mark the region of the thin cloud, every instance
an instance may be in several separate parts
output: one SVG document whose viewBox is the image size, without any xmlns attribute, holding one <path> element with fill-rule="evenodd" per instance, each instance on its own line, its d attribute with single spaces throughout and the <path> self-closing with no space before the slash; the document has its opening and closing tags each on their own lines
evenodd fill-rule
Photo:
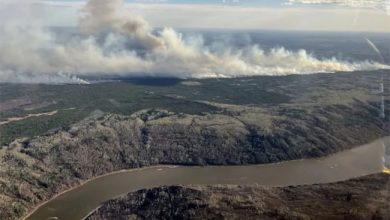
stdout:
<svg viewBox="0 0 390 220">
<path fill-rule="evenodd" d="M 299 4 L 322 5 L 333 5 L 346 7 L 359 8 L 366 8 L 384 10 L 388 13 L 390 12 L 390 1 L 388 0 L 287 0 L 286 4 L 288 5 Z"/>
<path fill-rule="evenodd" d="M 201 2 L 198 4 L 187 4 L 181 3 L 175 4 L 167 3 L 156 3 L 152 4 L 136 3 L 129 3 L 126 1 L 125 6 L 130 9 L 132 14 L 144 17 L 152 27 L 164 27 L 166 26 L 178 28 L 215 28 L 244 29 L 266 29 L 289 30 L 328 31 L 356 31 L 379 32 L 390 32 L 390 17 L 380 10 L 369 8 L 335 7 L 316 7 L 314 8 L 300 7 L 298 1 L 304 0 L 289 0 L 298 6 L 277 8 L 273 7 L 243 6 L 238 5 L 233 7 L 229 4 L 222 4 L 218 5 Z M 78 1 L 28 0 L 37 8 L 42 8 L 45 13 L 40 13 L 34 18 L 39 19 L 41 23 L 46 26 L 77 26 L 77 14 L 86 2 Z M 12 10 L 6 9 L 4 13 L 0 8 L 0 26 L 4 21 L 2 20 L 5 14 L 13 13 Z M 9 0 L 3 0 L 10 2 L 16 2 Z M 304 1 L 308 4 L 309 0 Z M 355 15 L 358 10 L 358 16 Z M 325 0 L 317 0 L 317 2 Z"/>
</svg>

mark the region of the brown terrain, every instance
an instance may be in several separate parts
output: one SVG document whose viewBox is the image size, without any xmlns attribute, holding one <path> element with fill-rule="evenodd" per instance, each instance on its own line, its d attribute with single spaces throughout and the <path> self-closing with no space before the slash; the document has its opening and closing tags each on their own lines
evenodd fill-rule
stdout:
<svg viewBox="0 0 390 220">
<path fill-rule="evenodd" d="M 5 220 L 16 219 L 24 215 L 38 205 L 59 193 L 97 176 L 120 170 L 162 164 L 191 165 L 235 165 L 272 163 L 291 160 L 320 157 L 365 144 L 387 135 L 384 119 L 380 117 L 380 98 L 377 92 L 380 74 L 368 73 L 339 74 L 335 75 L 324 74 L 305 76 L 272 78 L 256 77 L 247 79 L 205 80 L 190 86 L 181 84 L 169 87 L 145 86 L 133 85 L 129 83 L 106 83 L 83 86 L 76 85 L 56 86 L 37 85 L 30 91 L 26 86 L 4 85 L 0 86 L 2 102 L 10 105 L 8 100 L 26 96 L 25 93 L 33 91 L 39 100 L 33 103 L 45 103 L 45 99 L 52 103 L 58 103 L 35 112 L 26 112 L 20 108 L 33 105 L 29 102 L 15 102 L 12 106 L 17 108 L 3 112 L 3 121 L 13 117 L 24 117 L 30 114 L 50 112 L 60 109 L 57 114 L 33 117 L 0 125 L 2 136 L 19 137 L 11 143 L 6 143 L 0 150 L 0 219 Z M 90 116 L 70 125 L 60 120 L 67 116 L 73 120 L 78 110 Z M 19 134 L 27 130 L 33 131 L 46 125 L 52 129 L 43 133 L 38 132 L 28 137 Z M 123 100 L 117 106 L 106 100 Z M 195 94 L 203 93 L 201 101 Z M 154 93 L 145 93 L 146 88 Z M 386 112 L 388 103 L 386 94 Z M 189 87 L 195 92 L 188 92 Z"/>
<path fill-rule="evenodd" d="M 197 186 L 189 187 L 178 186 L 162 187 L 134 192 L 106 202 L 99 208 L 87 217 L 86 220 L 170 219 L 265 219 L 300 219 L 304 220 L 337 219 L 365 220 L 372 219 L 390 219 L 390 175 L 382 173 L 336 183 L 278 188 L 267 188 L 258 186 L 215 186 L 201 187 Z"/>
</svg>

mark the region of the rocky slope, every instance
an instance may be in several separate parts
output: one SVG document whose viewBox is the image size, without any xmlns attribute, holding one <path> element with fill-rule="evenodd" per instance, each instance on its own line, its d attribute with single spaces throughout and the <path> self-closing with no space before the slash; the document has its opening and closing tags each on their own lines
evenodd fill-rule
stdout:
<svg viewBox="0 0 390 220">
<path fill-rule="evenodd" d="M 85 220 L 166 219 L 356 219 L 390 219 L 390 195 L 389 191 L 390 183 L 390 176 L 386 174 L 377 174 L 343 182 L 328 184 L 278 188 L 232 186 L 186 187 L 179 186 L 163 187 L 138 191 L 106 202 Z"/>
<path fill-rule="evenodd" d="M 40 137 L 29 140 L 16 141 L 8 147 L 0 151 L 0 219 L 14 219 L 24 214 L 35 205 L 70 187 L 75 186 L 86 180 L 99 175 L 118 170 L 157 164 L 216 165 L 228 164 L 232 165 L 245 164 L 267 163 L 322 156 L 366 143 L 379 137 L 384 134 L 382 123 L 376 112 L 376 108 L 368 103 L 355 102 L 349 105 L 308 106 L 304 108 L 294 105 L 268 109 L 256 107 L 215 104 L 224 110 L 220 113 L 200 115 L 179 114 L 161 110 L 146 110 L 127 116 L 97 113 L 89 118 L 65 130 L 57 130 Z"/>
<path fill-rule="evenodd" d="M 376 87 L 377 75 L 364 74 L 360 77 L 350 74 L 339 74 L 335 77 L 330 75 L 323 78 L 318 75 L 294 78 L 246 79 L 235 79 L 227 83 L 239 83 L 240 87 L 236 88 L 229 85 L 215 87 L 216 81 L 199 91 L 212 94 L 229 93 L 232 99 L 221 104 L 225 99 L 214 97 L 197 101 L 198 96 L 191 98 L 192 106 L 205 105 L 214 110 L 203 113 L 183 113 L 158 109 L 143 110 L 129 115 L 122 115 L 96 111 L 89 117 L 73 125 L 60 128 L 34 138 L 18 140 L 0 150 L 0 219 L 15 219 L 23 215 L 38 204 L 65 190 L 93 177 L 118 170 L 158 164 L 215 165 L 257 164 L 323 156 L 370 142 L 385 135 L 384 119 L 380 117 L 380 98 L 377 93 L 372 92 Z M 274 89 L 293 97 L 284 102 L 272 103 L 263 101 Z M 171 108 L 177 108 L 176 103 L 185 98 L 178 93 L 173 97 L 170 91 L 166 91 L 172 101 Z M 257 88 L 268 90 L 262 93 L 257 89 L 234 96 L 234 90 L 245 91 L 252 83 Z M 68 90 L 88 94 L 83 90 L 90 87 L 75 86 Z M 132 90 L 119 90 L 116 94 L 132 94 Z M 106 94 L 118 85 L 114 84 L 101 94 Z M 93 107 L 112 107 L 98 102 Z M 73 100 L 77 93 L 70 96 L 65 96 L 64 100 Z M 86 96 L 78 102 L 83 103 L 93 98 Z M 154 103 L 166 94 L 152 99 Z M 285 86 L 274 86 L 275 81 Z M 141 107 L 142 100 L 134 104 Z M 271 96 L 267 98 L 274 101 L 275 95 Z M 263 97 L 257 101 L 258 93 Z M 245 99 L 243 104 L 239 104 L 241 99 Z M 242 86 L 243 82 L 249 85 Z"/>
</svg>

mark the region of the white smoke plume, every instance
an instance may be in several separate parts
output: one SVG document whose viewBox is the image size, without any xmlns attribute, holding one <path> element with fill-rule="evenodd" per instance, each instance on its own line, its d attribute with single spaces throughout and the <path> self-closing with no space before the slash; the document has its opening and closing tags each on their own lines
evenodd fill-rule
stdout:
<svg viewBox="0 0 390 220">
<path fill-rule="evenodd" d="M 228 77 L 259 75 L 273 75 L 304 74 L 326 72 L 366 70 L 389 68 L 389 66 L 370 61 L 358 62 L 339 61 L 335 58 L 319 59 L 308 53 L 304 50 L 290 51 L 281 47 L 265 51 L 256 45 L 235 49 L 228 46 L 215 44 L 206 46 L 201 37 L 184 38 L 181 34 L 170 28 L 166 28 L 155 34 L 144 19 L 132 15 L 126 8 L 121 0 L 90 0 L 83 9 L 79 27 L 84 34 L 70 37 L 66 40 L 60 39 L 56 34 L 38 27 L 10 27 L 4 26 L 0 31 L 0 82 L 88 83 L 80 78 L 88 76 L 165 76 L 183 78 Z"/>
<path fill-rule="evenodd" d="M 125 34 L 141 43 L 145 47 L 148 49 L 152 49 L 157 47 L 162 46 L 163 42 L 157 37 L 151 34 L 151 29 L 146 21 L 139 17 L 132 16 L 126 8 L 122 0 L 90 0 L 86 5 L 83 10 L 85 14 L 80 20 L 80 25 L 82 30 L 92 33 L 111 31 L 115 33 Z"/>
</svg>

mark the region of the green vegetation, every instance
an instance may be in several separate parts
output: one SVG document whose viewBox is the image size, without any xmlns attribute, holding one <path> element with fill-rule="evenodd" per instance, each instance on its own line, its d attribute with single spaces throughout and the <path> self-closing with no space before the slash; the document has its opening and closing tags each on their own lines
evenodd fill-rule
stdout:
<svg viewBox="0 0 390 220">
<path fill-rule="evenodd" d="M 35 136 L 40 135 L 52 129 L 61 128 L 65 128 L 69 125 L 75 123 L 81 119 L 87 116 L 86 111 L 78 110 L 60 110 L 57 114 L 50 116 L 45 116 L 33 117 L 18 121 L 13 122 L 6 124 L 0 126 L 0 132 L 1 136 L 0 141 L 0 146 L 6 145 L 17 138 L 24 137 L 30 138 Z"/>
<path fill-rule="evenodd" d="M 135 79 L 119 82 L 109 82 L 87 85 L 0 85 L 0 103 L 1 121 L 6 121 L 12 117 L 23 117 L 31 114 L 56 112 L 56 114 L 25 118 L 0 125 L 1 143 L 6 144 L 18 137 L 34 137 L 13 147 L 0 149 L 0 186 L 9 185 L 18 187 L 0 187 L 0 219 L 16 219 L 41 202 L 70 187 L 97 176 L 119 170 L 159 164 L 216 165 L 260 164 L 324 156 L 369 142 L 385 135 L 388 128 L 380 114 L 383 95 L 386 101 L 385 109 L 389 109 L 390 71 L 383 72 L 385 86 L 383 94 L 380 90 L 382 71 L 363 72 L 276 77 L 252 77 L 229 79 L 178 80 L 174 79 Z M 60 131 L 43 134 L 52 129 L 61 129 Z M 134 114 L 141 109 L 155 109 Z M 94 114 L 101 111 L 105 114 Z"/>
<path fill-rule="evenodd" d="M 272 77 L 264 76 L 227 79 L 196 79 L 184 81 L 179 79 L 155 78 L 143 78 L 112 82 L 99 83 L 88 85 L 46 85 L 0 84 L 0 121 L 4 121 L 11 117 L 22 117 L 29 114 L 59 111 L 57 115 L 35 117 L 0 125 L 0 147 L 19 137 L 30 137 L 42 134 L 51 129 L 67 127 L 87 116 L 93 111 L 98 110 L 108 113 L 128 115 L 140 110 L 150 108 L 158 108 L 177 113 L 197 114 L 198 115 L 220 111 L 218 107 L 200 101 L 240 105 L 253 105 L 266 107 L 284 104 L 318 103 L 323 102 L 341 102 L 335 104 L 343 104 L 353 99 L 362 100 L 366 98 L 356 96 L 379 89 L 374 87 L 379 84 L 380 71 L 364 72 L 329 74 L 319 74 L 303 76 L 294 76 Z M 329 98 L 333 96 L 338 98 Z"/>
</svg>

